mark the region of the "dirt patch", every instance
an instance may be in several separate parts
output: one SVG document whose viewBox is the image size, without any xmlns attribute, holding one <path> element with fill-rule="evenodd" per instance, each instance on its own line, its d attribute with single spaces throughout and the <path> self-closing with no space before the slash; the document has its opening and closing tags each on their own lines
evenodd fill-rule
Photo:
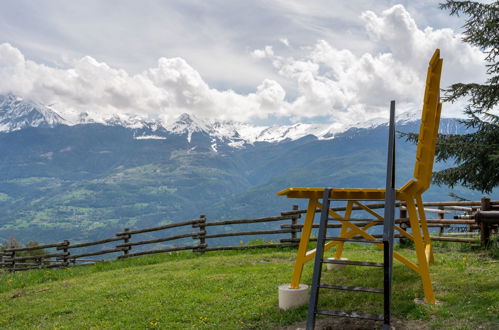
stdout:
<svg viewBox="0 0 499 330">
<path fill-rule="evenodd" d="M 34 294 L 50 290 L 51 289 L 46 288 L 44 289 L 35 290 L 29 291 L 22 291 L 18 292 L 11 296 L 12 299 L 17 298 L 28 295 L 33 294 Z"/>
<path fill-rule="evenodd" d="M 286 262 L 293 261 L 296 259 L 294 258 L 264 258 L 264 259 L 251 262 L 252 265 L 261 264 L 267 264 L 274 263 L 272 264 L 278 263 L 282 263 Z"/>
<path fill-rule="evenodd" d="M 318 330 L 331 330 L 335 329 L 354 330 L 380 329 L 382 326 L 382 322 L 362 319 L 358 319 L 339 317 L 332 318 L 322 318 L 316 320 L 315 329 Z M 425 322 L 418 320 L 406 320 L 392 319 L 392 329 L 401 330 L 429 330 L 430 326 Z M 302 322 L 292 325 L 280 328 L 277 330 L 304 330 L 306 327 L 306 321 L 302 321 Z"/>
</svg>

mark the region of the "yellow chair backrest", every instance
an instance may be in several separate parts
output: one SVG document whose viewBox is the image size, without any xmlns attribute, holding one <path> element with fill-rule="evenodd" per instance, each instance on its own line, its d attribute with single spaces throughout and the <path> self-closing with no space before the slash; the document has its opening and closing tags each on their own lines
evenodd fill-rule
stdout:
<svg viewBox="0 0 499 330">
<path fill-rule="evenodd" d="M 422 193 L 430 187 L 435 152 L 440 120 L 440 114 L 442 105 L 440 102 L 440 83 L 442 64 L 439 48 L 434 53 L 429 63 L 427 74 L 423 108 L 417 148 L 416 157 L 416 161 L 414 169 L 415 187 L 417 192 Z"/>
</svg>

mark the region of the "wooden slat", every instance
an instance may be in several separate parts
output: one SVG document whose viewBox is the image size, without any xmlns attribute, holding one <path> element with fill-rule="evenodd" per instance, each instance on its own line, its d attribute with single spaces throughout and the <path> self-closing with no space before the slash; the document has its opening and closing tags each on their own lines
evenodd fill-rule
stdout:
<svg viewBox="0 0 499 330">
<path fill-rule="evenodd" d="M 476 224 L 475 220 L 456 220 L 438 219 L 428 219 L 427 222 L 428 224 L 432 223 L 430 224 Z"/>
<path fill-rule="evenodd" d="M 206 239 L 210 238 L 225 237 L 237 236 L 252 235 L 256 235 L 277 234 L 281 234 L 290 233 L 293 231 L 291 230 L 262 230 L 258 231 L 248 231 L 244 232 L 226 233 L 215 234 L 207 235 L 205 237 Z"/>
<path fill-rule="evenodd" d="M 292 215 L 286 215 L 284 216 L 278 216 L 261 218 L 249 219 L 240 219 L 221 221 L 211 222 L 207 222 L 206 221 L 205 226 L 216 226 L 234 224 L 256 223 L 262 222 L 266 222 L 279 221 L 292 219 Z"/>
<path fill-rule="evenodd" d="M 283 224 L 282 223 L 281 228 L 289 228 L 302 230 L 304 225 L 302 224 L 290 225 L 292 224 Z M 329 224 L 328 223 L 327 228 L 341 228 L 342 226 L 342 224 Z M 313 228 L 318 228 L 318 226 L 320 225 L 316 224 L 311 227 Z"/>
<path fill-rule="evenodd" d="M 326 240 L 331 241 L 351 242 L 362 243 L 366 243 L 381 244 L 384 242 L 380 240 L 371 240 L 363 239 L 357 238 L 359 239 L 354 238 L 350 238 L 334 237 L 325 237 Z"/>
<path fill-rule="evenodd" d="M 57 257 L 62 257 L 67 256 L 70 254 L 68 253 L 53 253 L 55 254 L 51 254 L 32 256 L 26 256 L 14 257 L 13 260 L 16 261 L 20 261 L 34 259 L 43 259 Z M 12 258 L 6 258 L 3 260 L 7 261 L 12 260 Z"/>
<path fill-rule="evenodd" d="M 424 212 L 426 213 L 430 213 L 445 214 L 450 214 L 453 212 L 438 209 L 434 209 L 424 208 Z M 401 210 L 407 210 L 406 207 L 400 207 Z"/>
<path fill-rule="evenodd" d="M 444 209 L 446 209 L 462 211 L 472 212 L 473 210 L 473 208 L 472 207 L 456 206 L 443 206 Z"/>
<path fill-rule="evenodd" d="M 15 248 L 7 248 L 4 250 L 5 252 L 22 251 L 29 251 L 56 247 L 65 245 L 65 243 L 64 242 L 61 242 L 57 243 L 41 245 L 33 247 Z"/>
<path fill-rule="evenodd" d="M 285 238 L 286 239 L 280 239 L 280 242 L 299 242 L 300 240 L 300 238 L 293 239 L 289 239 Z M 384 236 L 381 234 L 376 234 L 371 236 L 377 238 L 381 238 Z M 404 236 L 402 235 L 394 235 L 394 238 L 404 238 Z M 309 240 L 310 242 L 314 242 L 317 241 L 317 238 L 310 238 Z"/>
<path fill-rule="evenodd" d="M 266 248 L 289 247 L 295 246 L 292 244 L 284 244 L 277 243 L 273 244 L 265 244 L 255 245 L 235 246 L 225 246 L 208 248 L 204 249 L 204 251 L 208 251 L 227 250 L 243 250 L 247 249 Z"/>
<path fill-rule="evenodd" d="M 131 242 L 118 245 L 115 247 L 124 247 L 141 245 L 148 244 L 158 243 L 163 242 L 180 239 L 182 238 L 195 237 L 199 235 L 201 233 L 197 232 L 192 232 L 190 233 L 164 238 L 149 240 L 140 241 L 136 242 Z"/>
<path fill-rule="evenodd" d="M 431 241 L 446 241 L 453 242 L 470 243 L 475 242 L 479 240 L 479 238 L 466 238 L 448 237 L 437 237 L 434 236 L 430 237 Z"/>
<path fill-rule="evenodd" d="M 449 202 L 423 202 L 424 206 L 479 206 L 481 203 L 481 201 L 453 201 Z M 492 204 L 499 204 L 499 201 L 491 201 Z"/>
<path fill-rule="evenodd" d="M 69 245 L 66 247 L 63 246 L 56 249 L 61 250 L 65 248 L 71 249 L 84 247 L 102 244 L 115 241 L 123 240 L 123 238 L 121 237 L 111 237 L 113 238 L 109 238 L 96 241 L 81 243 Z"/>
<path fill-rule="evenodd" d="M 446 232 L 448 233 L 444 233 L 444 236 L 440 236 L 438 237 L 455 236 L 476 236 L 480 235 L 480 232 Z"/>
<path fill-rule="evenodd" d="M 156 231 L 172 228 L 191 225 L 203 222 L 206 221 L 203 219 L 196 219 L 194 220 L 186 221 L 155 227 L 130 231 L 122 232 L 115 234 L 118 236 L 134 234 Z"/>
</svg>

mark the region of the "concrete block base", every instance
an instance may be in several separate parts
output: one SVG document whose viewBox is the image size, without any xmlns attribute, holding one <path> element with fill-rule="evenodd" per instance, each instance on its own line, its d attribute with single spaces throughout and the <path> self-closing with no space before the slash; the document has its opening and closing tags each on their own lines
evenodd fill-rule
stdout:
<svg viewBox="0 0 499 330">
<path fill-rule="evenodd" d="M 333 264 L 326 264 L 327 266 L 327 270 L 330 271 L 335 270 L 339 270 L 345 267 L 347 265 Z M 340 258 L 340 260 L 348 260 L 348 258 Z M 335 258 L 326 258 L 329 260 L 335 260 Z"/>
<path fill-rule="evenodd" d="M 308 285 L 300 284 L 298 289 L 290 289 L 288 284 L 284 284 L 279 286 L 278 290 L 279 298 L 279 309 L 286 310 L 302 306 L 308 304 L 309 300 L 309 294 Z"/>
</svg>

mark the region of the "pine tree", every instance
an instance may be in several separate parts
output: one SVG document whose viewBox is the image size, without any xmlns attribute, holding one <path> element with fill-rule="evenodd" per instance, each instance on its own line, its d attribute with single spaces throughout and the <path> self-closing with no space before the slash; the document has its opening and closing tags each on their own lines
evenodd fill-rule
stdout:
<svg viewBox="0 0 499 330">
<path fill-rule="evenodd" d="M 453 103 L 459 99 L 466 98 L 467 104 L 464 109 L 466 119 L 460 120 L 472 133 L 457 135 L 450 134 L 446 135 L 440 134 L 438 138 L 436 156 L 437 161 L 454 160 L 455 166 L 433 173 L 433 182 L 437 184 L 445 184 L 451 187 L 457 184 L 487 193 L 491 192 L 493 188 L 499 185 L 499 118 L 498 113 L 499 91 L 499 64 L 497 60 L 499 53 L 499 0 L 489 4 L 467 1 L 448 1 L 439 5 L 441 9 L 450 10 L 450 15 L 463 15 L 467 16 L 464 26 L 463 41 L 478 47 L 484 52 L 485 56 L 488 78 L 484 84 L 472 83 L 456 83 L 443 90 L 444 92 L 443 101 Z M 417 134 L 409 134 L 408 139 L 417 142 Z"/>
</svg>

